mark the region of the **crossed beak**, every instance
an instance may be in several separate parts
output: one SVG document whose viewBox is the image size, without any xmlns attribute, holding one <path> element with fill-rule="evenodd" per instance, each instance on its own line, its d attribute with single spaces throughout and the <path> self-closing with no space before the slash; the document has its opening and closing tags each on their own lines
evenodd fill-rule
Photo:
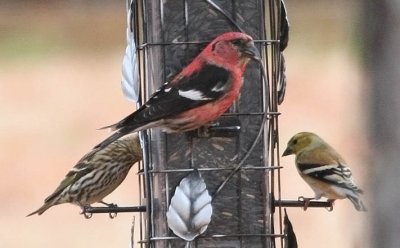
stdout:
<svg viewBox="0 0 400 248">
<path fill-rule="evenodd" d="M 258 50 L 255 46 L 253 41 L 249 41 L 243 46 L 241 51 L 245 54 L 252 58 L 252 59 L 256 60 L 260 60 L 261 58 L 260 54 Z"/>
</svg>

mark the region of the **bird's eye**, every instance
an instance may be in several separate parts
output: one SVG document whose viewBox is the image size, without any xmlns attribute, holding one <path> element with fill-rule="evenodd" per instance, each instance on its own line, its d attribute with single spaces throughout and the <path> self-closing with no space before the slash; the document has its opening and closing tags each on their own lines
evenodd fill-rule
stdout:
<svg viewBox="0 0 400 248">
<path fill-rule="evenodd" d="M 240 39 L 235 39 L 237 40 L 233 40 L 232 43 L 234 45 L 238 46 L 242 44 L 242 40 Z"/>
<path fill-rule="evenodd" d="M 297 139 L 293 141 L 293 144 L 296 145 L 298 141 Z"/>
</svg>

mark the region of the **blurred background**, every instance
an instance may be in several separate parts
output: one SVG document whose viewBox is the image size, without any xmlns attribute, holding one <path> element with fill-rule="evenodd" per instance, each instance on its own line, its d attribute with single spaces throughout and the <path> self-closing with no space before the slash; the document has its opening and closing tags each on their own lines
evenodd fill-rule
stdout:
<svg viewBox="0 0 400 248">
<path fill-rule="evenodd" d="M 110 220 L 107 215 L 95 215 L 89 221 L 83 218 L 78 207 L 66 204 L 52 208 L 42 216 L 24 217 L 41 206 L 45 197 L 51 193 L 70 168 L 92 147 L 108 135 L 107 131 L 95 130 L 120 119 L 133 110 L 134 106 L 123 97 L 120 87 L 122 57 L 125 51 L 125 36 L 126 22 L 125 1 L 84 1 L 74 0 L 50 3 L 46 1 L 0 1 L 0 165 L 3 172 L 0 181 L 0 234 L 0 247 L 129 247 L 132 214 L 120 214 L 116 219 Z M 288 82 L 286 99 L 280 108 L 280 139 L 282 152 L 290 137 L 299 131 L 312 131 L 320 135 L 341 153 L 353 171 L 356 182 L 361 188 L 368 188 L 368 160 L 370 149 L 367 131 L 367 104 L 368 86 L 362 67 L 363 63 L 359 52 L 364 42 L 360 37 L 360 3 L 356 1 L 336 1 L 286 0 L 291 27 L 289 45 L 285 52 Z M 369 214 L 356 212 L 349 200 L 337 201 L 333 213 L 322 209 L 288 209 L 288 213 L 294 226 L 300 247 L 365 247 Z M 299 196 L 313 196 L 313 192 L 297 174 L 293 156 L 283 158 L 280 163 L 285 167 L 282 173 L 282 195 L 284 199 L 295 199 Z M 137 205 L 138 200 L 134 193 L 137 184 L 134 167 L 122 186 L 104 200 L 122 205 Z M 368 194 L 363 198 L 369 207 L 370 203 Z"/>
</svg>

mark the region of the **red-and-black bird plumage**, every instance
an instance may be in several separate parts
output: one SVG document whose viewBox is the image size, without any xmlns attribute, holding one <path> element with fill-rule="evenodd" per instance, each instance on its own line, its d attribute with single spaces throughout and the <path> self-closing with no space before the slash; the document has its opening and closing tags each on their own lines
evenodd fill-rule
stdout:
<svg viewBox="0 0 400 248">
<path fill-rule="evenodd" d="M 258 59 L 259 55 L 251 37 L 243 33 L 233 32 L 221 34 L 215 39 L 186 67 L 171 81 L 166 83 L 152 95 L 150 99 L 136 111 L 117 123 L 107 127 L 117 131 L 105 140 L 96 146 L 96 148 L 104 147 L 115 140 L 129 133 L 138 131 L 154 127 L 160 127 L 169 132 L 183 132 L 195 129 L 217 118 L 229 108 L 238 95 L 243 82 L 243 75 L 246 65 L 251 58 Z"/>
</svg>

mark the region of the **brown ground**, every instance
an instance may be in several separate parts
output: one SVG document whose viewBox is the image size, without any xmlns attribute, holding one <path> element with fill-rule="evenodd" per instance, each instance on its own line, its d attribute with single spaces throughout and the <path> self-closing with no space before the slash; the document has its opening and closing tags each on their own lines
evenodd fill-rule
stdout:
<svg viewBox="0 0 400 248">
<path fill-rule="evenodd" d="M 14 7 L 0 9 L 0 28 L 6 28 L 0 34 L 0 165 L 3 171 L 0 182 L 1 215 L 0 238 L 0 247 L 128 247 L 132 215 L 122 214 L 112 221 L 105 215 L 97 215 L 86 221 L 79 213 L 79 209 L 71 205 L 63 205 L 52 208 L 42 216 L 24 217 L 29 213 L 39 207 L 45 198 L 55 187 L 71 166 L 96 143 L 109 134 L 105 131 L 96 131 L 98 127 L 114 122 L 133 110 L 133 105 L 123 98 L 119 85 L 121 64 L 125 41 L 125 11 L 124 4 L 94 8 L 84 5 L 76 7 L 63 6 L 43 8 L 40 4 L 31 10 Z M 364 96 L 367 88 L 361 75 L 361 70 L 352 48 L 357 47 L 353 11 L 357 7 L 344 1 L 329 4 L 328 12 L 323 4 L 312 4 L 314 9 L 289 1 L 292 28 L 291 39 L 286 55 L 288 76 L 288 86 L 286 100 L 281 108 L 280 129 L 281 152 L 294 132 L 309 130 L 318 133 L 341 152 L 353 170 L 356 180 L 363 188 L 367 188 L 367 145 Z M 365 247 L 363 223 L 369 214 L 355 212 L 350 201 L 337 201 L 333 213 L 322 209 L 311 209 L 305 212 L 299 209 L 288 209 L 301 247 Z M 281 164 L 286 167 L 282 172 L 282 187 L 283 199 L 296 198 L 300 195 L 311 196 L 312 192 L 297 174 L 293 164 L 293 157 L 281 159 Z M 137 204 L 139 199 L 132 193 L 137 185 L 135 174 L 131 173 L 121 187 L 106 199 L 110 202 L 117 202 L 122 205 Z"/>
</svg>

